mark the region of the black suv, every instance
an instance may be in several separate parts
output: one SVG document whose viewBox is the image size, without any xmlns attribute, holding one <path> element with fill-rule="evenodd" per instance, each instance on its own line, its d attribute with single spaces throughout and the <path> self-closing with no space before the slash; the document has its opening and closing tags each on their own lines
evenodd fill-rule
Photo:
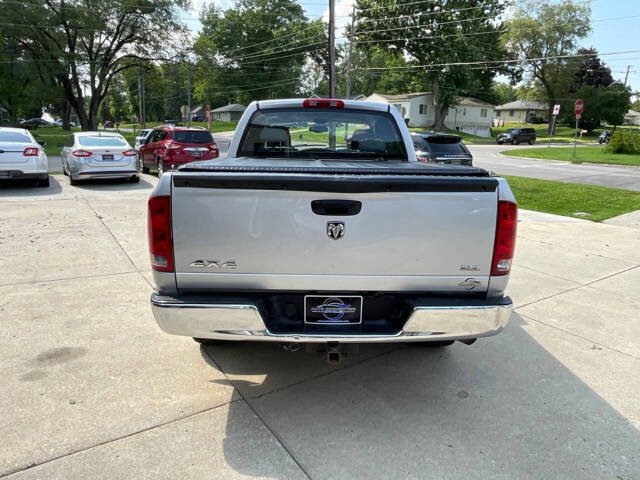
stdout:
<svg viewBox="0 0 640 480">
<path fill-rule="evenodd" d="M 497 144 L 510 143 L 517 146 L 520 142 L 525 142 L 532 146 L 536 140 L 536 134 L 534 128 L 513 128 L 499 134 L 496 138 Z"/>
<path fill-rule="evenodd" d="M 471 166 L 473 158 L 471 153 L 462 142 L 460 137 L 456 135 L 444 134 L 434 132 L 432 133 L 411 133 L 411 136 L 418 161 L 426 163 L 434 163 Z"/>
</svg>

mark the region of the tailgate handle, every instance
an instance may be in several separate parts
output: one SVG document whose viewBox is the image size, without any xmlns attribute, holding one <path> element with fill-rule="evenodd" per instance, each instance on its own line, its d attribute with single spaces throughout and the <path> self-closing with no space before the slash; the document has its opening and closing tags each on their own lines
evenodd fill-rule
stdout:
<svg viewBox="0 0 640 480">
<path fill-rule="evenodd" d="M 312 211 L 317 215 L 338 216 L 352 216 L 360 213 L 362 205 L 360 201 L 346 200 L 315 200 L 311 202 Z"/>
</svg>

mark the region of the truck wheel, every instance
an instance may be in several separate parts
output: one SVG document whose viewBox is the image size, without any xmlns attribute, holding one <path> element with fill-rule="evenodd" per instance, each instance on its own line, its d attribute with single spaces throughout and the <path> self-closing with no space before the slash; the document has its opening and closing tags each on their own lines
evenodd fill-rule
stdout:
<svg viewBox="0 0 640 480">
<path fill-rule="evenodd" d="M 511 143 L 513 144 L 511 145 L 517 145 L 519 144 L 519 140 L 517 138 L 513 138 Z"/>
<path fill-rule="evenodd" d="M 449 346 L 453 344 L 455 342 L 452 340 L 448 341 L 442 341 L 424 342 L 423 345 L 430 348 L 436 348 Z"/>
<path fill-rule="evenodd" d="M 533 145 L 535 141 L 535 139 L 531 137 L 528 141 L 529 146 L 530 145 Z"/>
</svg>

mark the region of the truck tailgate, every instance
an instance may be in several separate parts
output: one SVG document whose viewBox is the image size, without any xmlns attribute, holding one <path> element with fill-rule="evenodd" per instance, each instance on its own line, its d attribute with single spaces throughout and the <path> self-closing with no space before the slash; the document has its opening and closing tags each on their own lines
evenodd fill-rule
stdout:
<svg viewBox="0 0 640 480">
<path fill-rule="evenodd" d="M 481 292 L 487 290 L 492 258 L 497 209 L 497 180 L 491 177 L 465 177 L 417 175 L 239 172 L 177 172 L 172 179 L 172 215 L 177 285 L 179 289 L 210 290 L 360 291 Z"/>
</svg>

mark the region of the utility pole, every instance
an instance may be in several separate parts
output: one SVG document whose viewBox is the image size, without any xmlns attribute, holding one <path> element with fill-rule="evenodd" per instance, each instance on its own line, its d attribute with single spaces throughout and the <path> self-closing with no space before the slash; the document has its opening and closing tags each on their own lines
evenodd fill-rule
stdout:
<svg viewBox="0 0 640 480">
<path fill-rule="evenodd" d="M 188 74 L 188 105 L 187 113 L 188 121 L 188 126 L 191 127 L 191 72 L 190 65 L 189 65 L 187 70 Z"/>
<path fill-rule="evenodd" d="M 624 82 L 624 86 L 626 87 L 629 73 L 631 65 L 628 65 L 627 68 Z"/>
<path fill-rule="evenodd" d="M 351 79 L 352 59 L 352 55 L 354 39 L 355 10 L 355 5 L 354 3 L 352 10 L 350 34 L 349 46 L 348 59 L 348 64 L 346 84 L 346 98 L 349 99 L 351 95 Z"/>
<path fill-rule="evenodd" d="M 138 115 L 138 119 L 139 123 L 142 123 L 142 117 L 143 119 L 142 110 L 142 95 L 141 78 L 141 74 L 139 74 L 138 77 L 138 91 L 139 101 L 138 110 L 139 108 Z"/>
<path fill-rule="evenodd" d="M 336 94 L 335 85 L 335 64 L 336 60 L 335 51 L 335 0 L 329 0 L 329 40 L 329 86 L 329 98 L 335 98 Z"/>
<path fill-rule="evenodd" d="M 141 119 L 143 128 L 146 128 L 146 123 L 145 100 L 145 90 L 144 75 L 144 71 L 142 67 L 141 68 L 141 73 L 140 77 L 141 81 L 141 89 L 139 93 L 141 104 Z"/>
</svg>

